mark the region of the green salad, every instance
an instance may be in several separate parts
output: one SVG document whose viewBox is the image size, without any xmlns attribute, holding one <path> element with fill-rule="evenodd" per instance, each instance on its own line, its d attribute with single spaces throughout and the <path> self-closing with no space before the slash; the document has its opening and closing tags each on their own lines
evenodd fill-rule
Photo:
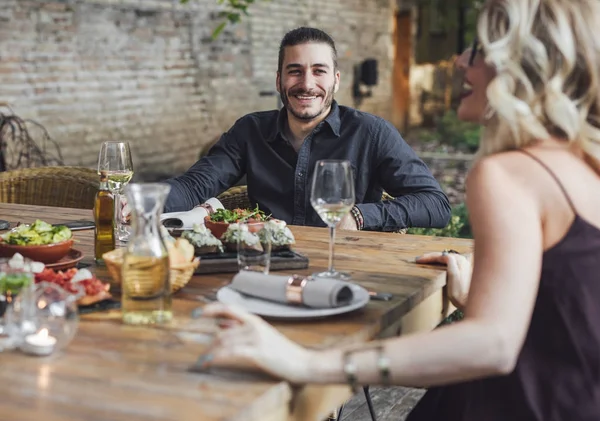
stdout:
<svg viewBox="0 0 600 421">
<path fill-rule="evenodd" d="M 258 205 L 253 209 L 233 209 L 235 210 L 219 209 L 217 210 L 210 216 L 210 220 L 214 222 L 219 222 L 232 223 L 250 221 L 258 221 L 260 222 L 268 220 L 270 216 L 266 215 L 263 211 L 259 209 Z"/>
<path fill-rule="evenodd" d="M 2 240 L 8 244 L 15 245 L 47 245 L 61 242 L 72 238 L 72 233 L 70 229 L 65 226 L 54 226 L 46 222 L 37 219 L 32 225 L 24 224 L 20 225 L 9 232 L 1 236 Z"/>
<path fill-rule="evenodd" d="M 5 293 L 9 291 L 13 293 L 17 293 L 24 287 L 30 284 L 32 279 L 32 275 L 27 273 L 6 273 L 0 272 L 0 293 Z"/>
</svg>

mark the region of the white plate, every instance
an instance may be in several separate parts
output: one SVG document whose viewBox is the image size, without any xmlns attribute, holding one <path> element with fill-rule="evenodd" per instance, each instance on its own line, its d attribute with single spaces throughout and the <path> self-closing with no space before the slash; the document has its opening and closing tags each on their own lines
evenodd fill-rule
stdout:
<svg viewBox="0 0 600 421">
<path fill-rule="evenodd" d="M 346 313 L 362 308 L 368 303 L 370 298 L 368 292 L 360 286 L 352 284 L 351 286 L 353 293 L 353 299 L 351 303 L 345 306 L 333 308 L 311 308 L 307 307 L 290 305 L 268 301 L 257 298 L 244 295 L 227 286 L 221 288 L 217 293 L 217 299 L 221 302 L 227 305 L 235 305 L 243 308 L 251 313 L 265 317 L 285 319 L 308 319 L 319 318 Z"/>
</svg>

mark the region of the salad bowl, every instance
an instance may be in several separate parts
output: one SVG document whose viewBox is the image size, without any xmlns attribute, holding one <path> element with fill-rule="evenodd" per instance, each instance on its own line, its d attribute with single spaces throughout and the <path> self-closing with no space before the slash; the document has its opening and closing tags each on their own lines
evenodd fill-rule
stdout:
<svg viewBox="0 0 600 421">
<path fill-rule="evenodd" d="M 257 207 L 254 209 L 233 209 L 235 210 L 220 209 L 211 215 L 205 217 L 204 222 L 206 228 L 210 230 L 216 239 L 220 239 L 227 230 L 230 224 L 242 222 L 252 223 L 254 228 L 258 231 L 262 228 L 262 224 L 271 218 Z"/>
<path fill-rule="evenodd" d="M 45 263 L 52 263 L 56 262 L 68 254 L 72 247 L 74 241 L 72 236 L 72 232 L 66 226 L 53 226 L 43 221 L 37 220 L 32 224 L 23 224 L 0 236 L 0 257 L 11 257 L 17 253 L 34 261 Z"/>
</svg>

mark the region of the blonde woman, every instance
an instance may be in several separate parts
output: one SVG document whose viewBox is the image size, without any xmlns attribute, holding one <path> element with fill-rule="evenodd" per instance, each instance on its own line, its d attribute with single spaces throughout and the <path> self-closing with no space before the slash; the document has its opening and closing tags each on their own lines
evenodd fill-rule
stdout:
<svg viewBox="0 0 600 421">
<path fill-rule="evenodd" d="M 419 261 L 439 259 L 449 263 L 449 277 L 456 303 L 465 305 L 465 319 L 429 333 L 411 335 L 348 349 L 310 351 L 292 343 L 259 318 L 218 304 L 206 308 L 206 315 L 232 317 L 240 324 L 222 332 L 212 351 L 209 365 L 254 367 L 295 383 L 324 383 L 391 384 L 428 387 L 428 391 L 407 420 L 536 421 L 600 421 L 600 44 L 597 33 L 600 26 L 600 0 L 490 0 L 484 4 L 478 22 L 478 45 L 461 57 L 457 65 L 466 71 L 464 93 L 458 114 L 462 119 L 481 121 L 484 127 L 479 157 L 467 180 L 468 206 L 475 239 L 474 265 L 472 270 L 461 256 L 432 254 Z"/>
</svg>

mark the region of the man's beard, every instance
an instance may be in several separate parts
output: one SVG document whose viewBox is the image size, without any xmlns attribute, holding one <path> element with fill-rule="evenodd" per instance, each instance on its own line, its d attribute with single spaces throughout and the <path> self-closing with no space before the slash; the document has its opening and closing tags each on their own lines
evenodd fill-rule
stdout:
<svg viewBox="0 0 600 421">
<path fill-rule="evenodd" d="M 296 118 L 299 120 L 308 121 L 312 120 L 318 117 L 331 107 L 331 106 L 334 99 L 335 83 L 326 94 L 321 107 L 317 112 L 313 113 L 307 111 L 300 113 L 293 109 L 290 105 L 290 101 L 287 93 L 280 83 L 280 97 L 284 107 Z M 300 89 L 290 90 L 290 96 L 303 95 L 310 96 L 317 95 L 321 95 L 321 93 L 316 93 L 313 91 L 305 91 Z"/>
</svg>

